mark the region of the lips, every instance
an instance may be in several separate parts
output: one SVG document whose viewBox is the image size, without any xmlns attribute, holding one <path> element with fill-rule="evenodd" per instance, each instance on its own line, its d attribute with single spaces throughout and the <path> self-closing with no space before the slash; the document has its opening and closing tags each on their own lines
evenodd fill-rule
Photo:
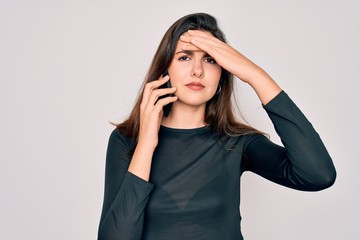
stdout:
<svg viewBox="0 0 360 240">
<path fill-rule="evenodd" d="M 186 84 L 187 87 L 194 91 L 198 91 L 202 90 L 205 86 L 203 85 L 199 82 L 192 82 L 188 84 Z"/>
</svg>

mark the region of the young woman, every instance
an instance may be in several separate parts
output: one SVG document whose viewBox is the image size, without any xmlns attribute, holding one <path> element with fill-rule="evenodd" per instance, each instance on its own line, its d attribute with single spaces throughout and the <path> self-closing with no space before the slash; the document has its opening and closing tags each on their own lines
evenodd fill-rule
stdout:
<svg viewBox="0 0 360 240">
<path fill-rule="evenodd" d="M 265 71 L 227 44 L 214 18 L 207 14 L 199 13 L 185 16 L 174 23 L 165 34 L 154 57 L 137 101 L 128 119 L 117 126 L 110 136 L 107 153 L 104 203 L 99 228 L 98 239 L 120 239 L 173 240 L 188 239 L 221 240 L 243 239 L 240 226 L 241 217 L 239 212 L 240 196 L 240 177 L 244 171 L 251 171 L 273 182 L 295 189 L 306 191 L 318 191 L 329 187 L 335 182 L 336 172 L 331 159 L 319 136 L 310 123 L 288 96 Z M 238 121 L 233 111 L 232 100 L 234 75 L 251 86 L 258 96 L 282 140 L 284 147 L 274 144 L 259 131 Z M 172 106 L 168 117 L 164 116 L 163 107 L 169 104 Z M 171 82 L 172 88 L 161 88 L 167 81 Z M 166 70 L 168 75 L 162 75 Z"/>
</svg>

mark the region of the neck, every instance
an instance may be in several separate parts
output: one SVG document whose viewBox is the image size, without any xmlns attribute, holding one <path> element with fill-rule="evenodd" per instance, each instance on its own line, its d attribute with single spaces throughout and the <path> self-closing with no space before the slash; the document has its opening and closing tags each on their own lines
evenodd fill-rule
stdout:
<svg viewBox="0 0 360 240">
<path fill-rule="evenodd" d="M 164 126 L 172 128 L 177 128 L 186 129 L 197 128 L 202 127 L 206 125 L 204 121 L 205 111 L 205 104 L 204 104 L 200 106 L 191 106 L 183 104 L 177 102 L 173 104 L 169 117 L 163 117 L 161 124 Z"/>
</svg>

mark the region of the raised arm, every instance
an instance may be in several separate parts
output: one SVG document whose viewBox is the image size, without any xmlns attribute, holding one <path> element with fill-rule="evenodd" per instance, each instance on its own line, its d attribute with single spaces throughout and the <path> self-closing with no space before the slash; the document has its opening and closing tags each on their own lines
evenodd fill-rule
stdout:
<svg viewBox="0 0 360 240">
<path fill-rule="evenodd" d="M 316 191 L 328 188 L 333 184 L 336 178 L 336 171 L 331 158 L 320 137 L 311 124 L 300 110 L 284 91 L 264 106 L 284 146 L 276 145 L 263 135 L 257 135 L 249 136 L 249 140 L 245 147 L 244 152 L 243 171 L 248 170 L 258 174 L 269 180 L 288 187 L 305 191 Z"/>
<path fill-rule="evenodd" d="M 170 80 L 168 75 L 164 77 L 146 84 L 144 89 L 142 102 L 140 108 L 140 125 L 138 141 L 136 148 L 129 167 L 129 172 L 147 181 L 149 180 L 153 153 L 158 143 L 158 134 L 163 114 L 163 106 L 177 100 L 177 97 L 168 97 L 158 100 L 159 96 L 175 92 L 176 88 L 171 88 L 159 89 L 158 87 Z"/>
<path fill-rule="evenodd" d="M 175 88 L 167 89 L 158 89 L 159 86 L 169 80 L 169 77 L 165 77 L 158 80 L 146 84 L 140 109 L 140 128 L 138 142 L 133 155 L 131 157 L 128 153 L 131 146 L 132 140 L 123 136 L 118 130 L 114 130 L 110 137 L 108 145 L 106 162 L 105 183 L 105 189 L 103 209 L 99 226 L 98 239 L 105 240 L 115 239 L 128 240 L 140 240 L 142 235 L 145 208 L 154 185 L 148 182 L 149 178 L 153 154 L 158 142 L 158 133 L 163 112 L 162 109 L 164 105 L 177 99 L 176 97 L 169 97 L 158 100 L 159 96 L 174 92 Z"/>
<path fill-rule="evenodd" d="M 286 186 L 302 190 L 318 190 L 326 188 L 332 185 L 335 180 L 336 172 L 331 159 L 323 143 L 314 128 L 302 113 L 286 94 L 266 72 L 235 49 L 206 32 L 197 30 L 191 30 L 182 35 L 180 40 L 186 43 L 183 48 L 188 51 L 195 46 L 203 50 L 213 57 L 219 65 L 252 87 L 258 96 L 274 125 L 276 130 L 284 145 L 284 147 L 276 145 L 265 137 L 261 135 L 252 138 L 245 150 L 245 157 L 244 166 L 245 170 L 251 170 L 265 177 L 270 180 Z"/>
</svg>

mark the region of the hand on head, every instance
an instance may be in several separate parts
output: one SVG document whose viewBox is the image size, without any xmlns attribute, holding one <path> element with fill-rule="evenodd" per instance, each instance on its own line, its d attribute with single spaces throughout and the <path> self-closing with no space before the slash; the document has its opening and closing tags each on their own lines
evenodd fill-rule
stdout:
<svg viewBox="0 0 360 240">
<path fill-rule="evenodd" d="M 189 44 L 183 44 L 183 50 L 191 50 L 195 48 L 200 49 L 207 53 L 214 58 L 217 63 L 223 68 L 229 72 L 233 74 L 243 81 L 248 83 L 248 79 L 251 75 L 251 71 L 257 70 L 260 68 L 252 62 L 238 51 L 232 47 L 228 44 L 214 37 L 211 33 L 199 30 L 189 30 L 182 35 L 179 40 Z"/>
</svg>

